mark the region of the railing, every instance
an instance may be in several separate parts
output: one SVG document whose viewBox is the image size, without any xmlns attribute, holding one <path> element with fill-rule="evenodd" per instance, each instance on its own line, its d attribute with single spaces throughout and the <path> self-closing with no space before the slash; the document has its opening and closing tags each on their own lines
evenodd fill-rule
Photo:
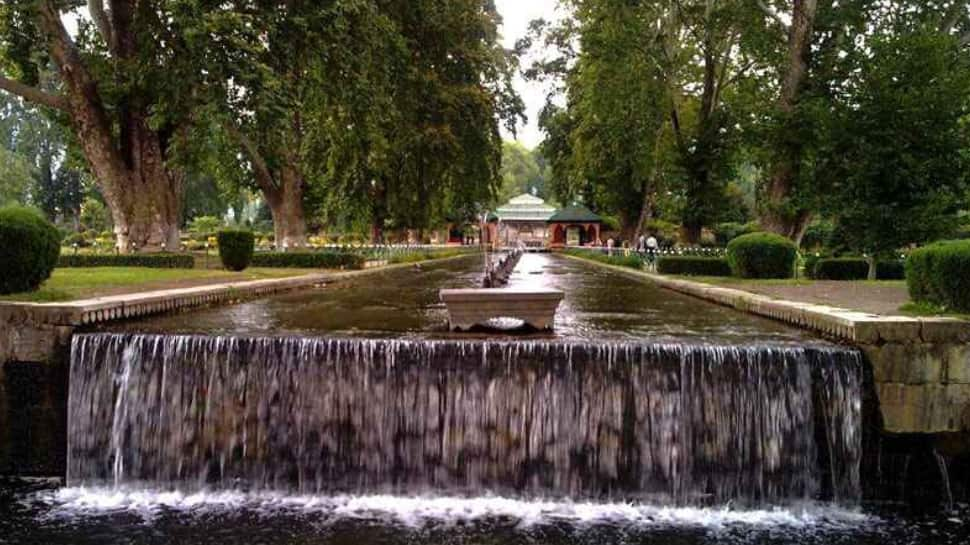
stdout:
<svg viewBox="0 0 970 545">
<path fill-rule="evenodd" d="M 670 247 L 660 248 L 656 253 L 657 257 L 672 256 L 715 257 L 725 257 L 727 248 L 716 247 L 688 246 L 690 247 Z M 603 246 L 585 246 L 583 247 L 569 247 L 569 249 L 586 251 L 615 256 L 638 255 L 647 256 L 647 251 L 639 251 L 634 248 L 615 247 L 611 248 Z"/>
</svg>

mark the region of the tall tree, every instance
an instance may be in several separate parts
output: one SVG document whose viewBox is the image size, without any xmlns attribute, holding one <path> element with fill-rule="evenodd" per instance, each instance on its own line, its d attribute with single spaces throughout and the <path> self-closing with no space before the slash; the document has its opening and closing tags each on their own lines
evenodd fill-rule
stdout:
<svg viewBox="0 0 970 545">
<path fill-rule="evenodd" d="M 67 120 L 112 213 L 119 247 L 125 252 L 134 247 L 150 250 L 178 246 L 184 172 L 174 160 L 177 146 L 191 123 L 193 97 L 200 74 L 195 51 L 186 39 L 189 28 L 204 21 L 208 3 L 171 0 L 88 0 L 87 7 L 90 19 L 82 15 L 78 1 L 37 0 L 5 3 L 0 9 L 0 43 L 5 59 L 0 77 L 0 89 L 17 95 Z M 53 67 L 52 81 L 42 81 L 48 65 Z M 77 33 L 68 32 L 64 21 L 75 21 Z"/>
</svg>

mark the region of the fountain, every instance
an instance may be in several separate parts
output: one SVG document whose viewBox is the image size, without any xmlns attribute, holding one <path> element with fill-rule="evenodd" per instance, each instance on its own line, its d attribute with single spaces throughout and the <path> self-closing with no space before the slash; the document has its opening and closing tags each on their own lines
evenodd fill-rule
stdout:
<svg viewBox="0 0 970 545">
<path fill-rule="evenodd" d="M 429 493 L 474 496 L 488 493 L 522 497 L 631 500 L 692 505 L 766 505 L 813 499 L 821 495 L 852 503 L 859 499 L 861 359 L 856 352 L 838 348 L 528 341 L 413 341 L 407 340 L 90 334 L 77 337 L 72 348 L 68 481 L 71 486 L 154 484 L 186 490 L 237 488 L 301 493 Z"/>
</svg>

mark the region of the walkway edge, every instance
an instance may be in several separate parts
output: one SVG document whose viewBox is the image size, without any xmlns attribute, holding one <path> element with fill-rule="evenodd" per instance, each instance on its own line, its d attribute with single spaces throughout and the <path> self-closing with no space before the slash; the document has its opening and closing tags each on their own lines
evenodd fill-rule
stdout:
<svg viewBox="0 0 970 545">
<path fill-rule="evenodd" d="M 626 276 L 649 281 L 661 287 L 745 312 L 783 322 L 798 327 L 815 331 L 830 338 L 866 344 L 907 343 L 970 342 L 970 322 L 954 318 L 940 317 L 923 318 L 902 316 L 885 316 L 835 307 L 778 299 L 733 288 L 729 288 L 612 265 L 593 260 L 566 254 L 559 254 L 569 258 L 585 262 L 615 271 Z"/>
</svg>

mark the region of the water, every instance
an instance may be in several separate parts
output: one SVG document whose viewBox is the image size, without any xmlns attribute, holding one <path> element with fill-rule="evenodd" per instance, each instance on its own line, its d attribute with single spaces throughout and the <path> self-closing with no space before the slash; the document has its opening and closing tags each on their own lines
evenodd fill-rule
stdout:
<svg viewBox="0 0 970 545">
<path fill-rule="evenodd" d="M 74 337 L 69 410 L 68 482 L 71 486 L 152 484 L 182 490 L 237 489 L 302 493 L 498 495 L 540 498 L 645 501 L 657 504 L 723 504 L 760 505 L 809 500 L 824 495 L 848 502 L 859 500 L 861 358 L 856 352 L 837 348 L 616 343 L 509 342 L 230 337 L 99 334 Z M 817 447 L 816 435 L 834 438 Z M 833 462 L 821 468 L 820 456 Z"/>
<path fill-rule="evenodd" d="M 438 300 L 439 288 L 479 288 L 481 257 L 475 256 L 443 263 L 400 269 L 333 283 L 324 289 L 276 296 L 227 307 L 215 307 L 185 314 L 172 314 L 105 326 L 110 331 L 244 335 L 331 335 L 382 338 L 456 338 L 447 331 L 447 310 Z M 556 316 L 554 339 L 589 341 L 605 340 L 677 342 L 689 340 L 723 343 L 772 342 L 802 343 L 814 340 L 810 334 L 773 321 L 733 311 L 583 263 L 548 254 L 524 254 L 510 278 L 510 287 L 542 287 L 562 290 L 566 295 Z"/>
<path fill-rule="evenodd" d="M 805 333 L 658 289 L 585 264 L 526 254 L 510 281 L 514 286 L 556 287 L 567 292 L 553 335 L 480 338 L 448 334 L 437 288 L 473 286 L 479 274 L 473 258 L 338 282 L 318 292 L 291 294 L 237 305 L 143 320 L 77 338 L 73 350 L 68 482 L 0 482 L 0 544 L 389 544 L 699 544 L 967 543 L 970 506 L 956 504 L 951 512 L 917 515 L 903 507 L 860 503 L 862 368 L 857 352 L 814 341 Z"/>
</svg>

